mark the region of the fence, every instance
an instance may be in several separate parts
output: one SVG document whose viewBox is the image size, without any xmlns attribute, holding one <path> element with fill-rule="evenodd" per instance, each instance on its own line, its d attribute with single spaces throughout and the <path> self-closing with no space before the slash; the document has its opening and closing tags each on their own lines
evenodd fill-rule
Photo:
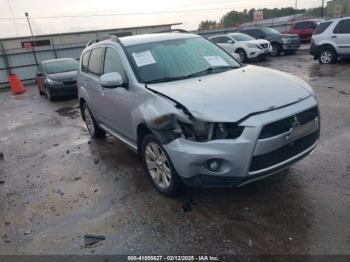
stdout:
<svg viewBox="0 0 350 262">
<path fill-rule="evenodd" d="M 13 49 L 5 49 L 3 43 L 0 43 L 0 87 L 4 87 L 8 85 L 8 74 L 13 73 L 19 75 L 23 82 L 29 82 L 34 80 L 36 76 L 37 69 L 37 65 L 35 59 L 32 49 L 21 49 L 17 48 Z M 49 59 L 66 58 L 73 58 L 78 60 L 82 51 L 85 47 L 85 43 L 76 43 L 74 44 L 57 45 L 52 45 L 49 47 L 35 47 L 35 52 L 38 64 L 44 61 Z"/>
<path fill-rule="evenodd" d="M 66 58 L 73 58 L 79 60 L 81 53 L 85 47 L 87 42 L 93 39 L 104 37 L 110 35 L 114 35 L 119 37 L 133 35 L 149 33 L 153 33 L 170 30 L 172 26 L 182 24 L 180 23 L 174 23 L 172 24 L 151 25 L 145 26 L 98 30 L 47 35 L 36 36 L 34 43 L 30 37 L 24 37 L 0 39 L 0 88 L 8 86 L 8 75 L 11 73 L 17 74 L 23 82 L 31 82 L 35 79 L 37 71 L 37 64 L 49 59 Z M 34 48 L 37 60 L 36 62 L 32 48 L 33 43 L 35 46 Z"/>
</svg>

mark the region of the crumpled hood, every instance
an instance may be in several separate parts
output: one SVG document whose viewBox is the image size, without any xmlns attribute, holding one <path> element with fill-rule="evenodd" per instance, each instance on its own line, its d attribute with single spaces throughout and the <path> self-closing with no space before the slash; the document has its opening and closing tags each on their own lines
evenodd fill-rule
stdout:
<svg viewBox="0 0 350 262">
<path fill-rule="evenodd" d="M 66 72 L 52 74 L 48 74 L 48 78 L 52 79 L 52 80 L 61 82 L 66 81 L 76 81 L 77 77 L 77 71 L 70 71 Z"/>
<path fill-rule="evenodd" d="M 311 91 L 308 91 L 309 86 L 302 80 L 294 76 L 278 71 L 255 66 L 247 66 L 241 68 L 210 75 L 171 82 L 146 85 L 149 89 L 164 95 L 172 99 L 186 107 L 195 118 L 205 121 L 226 122 L 236 122 L 250 114 L 284 106 L 305 99 L 311 95 Z"/>
</svg>

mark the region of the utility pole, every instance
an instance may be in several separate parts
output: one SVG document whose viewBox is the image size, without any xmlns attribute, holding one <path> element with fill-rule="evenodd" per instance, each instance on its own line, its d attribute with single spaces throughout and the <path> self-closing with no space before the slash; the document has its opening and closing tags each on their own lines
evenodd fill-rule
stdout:
<svg viewBox="0 0 350 262">
<path fill-rule="evenodd" d="M 32 50 L 36 66 L 38 67 L 38 63 L 35 51 L 35 40 L 31 25 L 30 23 L 29 16 L 28 12 L 25 12 L 25 16 L 26 16 L 29 27 L 31 33 L 32 41 Z"/>
<path fill-rule="evenodd" d="M 322 19 L 324 16 L 324 0 L 322 0 L 322 4 L 321 15 Z"/>
</svg>

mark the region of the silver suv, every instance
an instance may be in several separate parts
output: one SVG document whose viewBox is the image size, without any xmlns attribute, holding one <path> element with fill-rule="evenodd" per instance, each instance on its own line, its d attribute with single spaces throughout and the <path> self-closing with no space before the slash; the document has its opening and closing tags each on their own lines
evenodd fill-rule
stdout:
<svg viewBox="0 0 350 262">
<path fill-rule="evenodd" d="M 243 185 L 279 172 L 307 155 L 315 148 L 319 138 L 319 112 L 314 92 L 308 84 L 297 77 L 281 72 L 254 66 L 244 66 L 215 44 L 197 35 L 186 33 L 159 33 L 101 40 L 88 44 L 81 56 L 78 77 L 79 96 L 82 116 L 92 137 L 97 138 L 105 136 L 106 132 L 119 139 L 140 155 L 149 176 L 155 188 L 164 195 L 173 195 L 178 193 L 183 183 L 188 185 L 210 187 L 227 187 Z"/>
<path fill-rule="evenodd" d="M 345 17 L 343 18 L 338 18 L 323 22 L 316 29 L 312 37 L 310 49 L 310 54 L 314 56 L 314 58 L 319 60 L 320 63 L 325 64 L 329 64 L 334 63 L 340 58 L 350 58 L 350 17 Z"/>
</svg>

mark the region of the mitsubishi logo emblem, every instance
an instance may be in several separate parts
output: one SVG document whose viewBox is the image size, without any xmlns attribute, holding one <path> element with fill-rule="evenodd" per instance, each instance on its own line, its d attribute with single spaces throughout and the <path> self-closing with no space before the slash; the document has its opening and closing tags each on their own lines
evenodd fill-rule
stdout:
<svg viewBox="0 0 350 262">
<path fill-rule="evenodd" d="M 294 119 L 292 120 L 294 120 L 292 124 L 292 128 L 295 127 L 301 126 L 301 125 L 297 117 L 298 116 L 294 116 Z"/>
<path fill-rule="evenodd" d="M 290 129 L 288 133 L 285 138 L 288 140 L 289 140 L 289 138 L 293 136 L 295 132 L 301 125 L 297 116 L 294 116 L 292 124 Z"/>
</svg>

